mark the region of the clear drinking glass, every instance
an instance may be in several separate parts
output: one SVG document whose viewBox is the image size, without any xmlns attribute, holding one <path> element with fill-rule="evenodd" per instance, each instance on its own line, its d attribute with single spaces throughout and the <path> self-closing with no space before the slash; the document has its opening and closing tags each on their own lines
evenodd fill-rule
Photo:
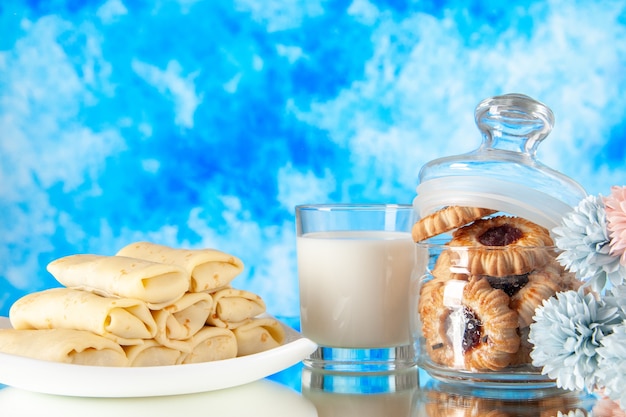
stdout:
<svg viewBox="0 0 626 417">
<path fill-rule="evenodd" d="M 415 219 L 412 205 L 384 204 L 321 204 L 296 206 L 298 272 L 300 289 L 301 329 L 303 335 L 317 343 L 319 347 L 312 355 L 304 360 L 305 366 L 316 369 L 347 372 L 377 372 L 392 371 L 413 366 L 416 362 L 409 327 L 409 286 L 415 258 L 415 246 L 411 236 L 411 229 Z"/>
</svg>

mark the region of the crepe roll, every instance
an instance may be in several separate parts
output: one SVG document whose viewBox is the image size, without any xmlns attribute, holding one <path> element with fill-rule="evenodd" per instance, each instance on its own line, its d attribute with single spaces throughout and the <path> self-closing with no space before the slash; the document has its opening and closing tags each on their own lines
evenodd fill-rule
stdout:
<svg viewBox="0 0 626 417">
<path fill-rule="evenodd" d="M 14 329 L 41 329 L 60 328 L 90 331 L 94 333 L 108 338 L 122 345 L 129 345 L 140 344 L 143 339 L 151 339 L 157 334 L 157 325 L 146 303 L 137 299 L 104 297 L 90 292 L 68 288 L 55 288 L 29 294 L 17 300 L 10 308 L 9 317 Z"/>
<path fill-rule="evenodd" d="M 238 347 L 236 338 L 232 331 L 228 329 L 209 326 L 205 326 L 190 339 L 189 344 L 190 348 L 189 352 L 183 355 L 180 363 L 187 364 L 214 361 L 235 358 L 237 355 Z"/>
<path fill-rule="evenodd" d="M 213 293 L 213 308 L 207 322 L 208 324 L 219 327 L 234 328 L 244 323 L 249 319 L 253 318 L 266 311 L 266 304 L 260 296 L 249 291 L 231 288 L 226 288 Z"/>
<path fill-rule="evenodd" d="M 109 339 L 84 330 L 62 329 L 28 330 L 0 329 L 0 352 L 41 360 L 81 365 L 127 367 L 127 358 L 121 346 Z"/>
<path fill-rule="evenodd" d="M 104 296 L 112 297 L 135 298 L 149 303 L 149 308 L 156 309 L 173 302 L 183 296 L 189 286 L 189 277 L 186 271 L 178 266 L 121 256 L 109 256 L 85 254 L 78 254 L 60 258 L 48 264 L 47 269 L 59 283 L 67 287 L 89 291 Z"/>
<path fill-rule="evenodd" d="M 157 330 L 155 337 L 156 341 L 165 346 L 176 348 L 184 347 L 179 343 L 172 341 L 188 339 L 200 330 L 204 326 L 209 315 L 214 301 L 209 293 L 185 293 L 182 298 L 171 304 L 159 310 L 153 311 L 152 314 L 156 322 Z"/>
<path fill-rule="evenodd" d="M 153 339 L 151 340 L 147 340 L 143 343 L 139 345 L 125 346 L 123 348 L 126 354 L 128 361 L 128 366 L 135 367 L 162 366 L 175 365 L 179 363 L 182 353 L 178 350 L 163 346 Z"/>
<path fill-rule="evenodd" d="M 261 352 L 277 347 L 283 344 L 285 340 L 285 331 L 281 324 L 278 320 L 271 318 L 258 318 L 252 319 L 233 330 L 237 341 L 238 349 L 238 356 L 243 356 Z"/>
<path fill-rule="evenodd" d="M 239 258 L 215 249 L 182 249 L 146 242 L 137 242 L 128 245 L 118 251 L 117 255 L 131 257 L 180 266 L 187 270 L 191 277 L 190 285 L 188 289 L 190 292 L 213 291 L 226 286 L 238 275 L 242 272 L 244 267 L 242 262 Z"/>
</svg>

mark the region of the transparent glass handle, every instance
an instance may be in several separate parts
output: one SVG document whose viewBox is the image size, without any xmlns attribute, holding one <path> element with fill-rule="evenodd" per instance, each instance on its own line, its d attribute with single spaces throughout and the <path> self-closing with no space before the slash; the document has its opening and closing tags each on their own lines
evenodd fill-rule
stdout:
<svg viewBox="0 0 626 417">
<path fill-rule="evenodd" d="M 475 111 L 475 121 L 483 136 L 482 150 L 496 149 L 524 153 L 534 158 L 537 147 L 542 140 L 550 134 L 554 124 L 554 116 L 551 110 L 544 104 L 525 95 L 519 94 L 508 94 L 489 98 L 478 104 Z"/>
</svg>

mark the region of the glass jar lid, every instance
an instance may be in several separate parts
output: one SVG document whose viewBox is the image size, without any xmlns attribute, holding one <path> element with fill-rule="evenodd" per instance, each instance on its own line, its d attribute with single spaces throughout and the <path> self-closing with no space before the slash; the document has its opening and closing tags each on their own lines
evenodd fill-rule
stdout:
<svg viewBox="0 0 626 417">
<path fill-rule="evenodd" d="M 436 159 L 425 164 L 420 171 L 416 197 L 413 203 L 418 214 L 423 217 L 446 206 L 465 206 L 487 208 L 525 218 L 550 229 L 559 225 L 563 216 L 572 210 L 587 194 L 582 186 L 569 177 L 539 162 L 536 157 L 537 147 L 548 136 L 554 124 L 553 112 L 542 103 L 522 94 L 506 94 L 485 99 L 475 108 L 475 121 L 482 134 L 482 142 L 479 148 L 468 153 Z"/>
</svg>

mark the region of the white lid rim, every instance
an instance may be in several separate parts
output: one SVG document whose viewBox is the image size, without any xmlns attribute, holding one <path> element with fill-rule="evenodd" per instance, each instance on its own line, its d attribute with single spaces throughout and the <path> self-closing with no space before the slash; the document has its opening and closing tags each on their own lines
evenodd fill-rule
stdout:
<svg viewBox="0 0 626 417">
<path fill-rule="evenodd" d="M 423 182 L 417 188 L 417 195 L 414 200 L 413 204 L 419 216 L 423 217 L 436 211 L 446 206 L 462 206 L 488 208 L 518 216 L 538 224 L 550 230 L 560 225 L 564 215 L 573 210 L 570 205 L 550 195 L 532 188 L 516 183 L 491 178 L 471 177 L 442 177 Z"/>
</svg>

